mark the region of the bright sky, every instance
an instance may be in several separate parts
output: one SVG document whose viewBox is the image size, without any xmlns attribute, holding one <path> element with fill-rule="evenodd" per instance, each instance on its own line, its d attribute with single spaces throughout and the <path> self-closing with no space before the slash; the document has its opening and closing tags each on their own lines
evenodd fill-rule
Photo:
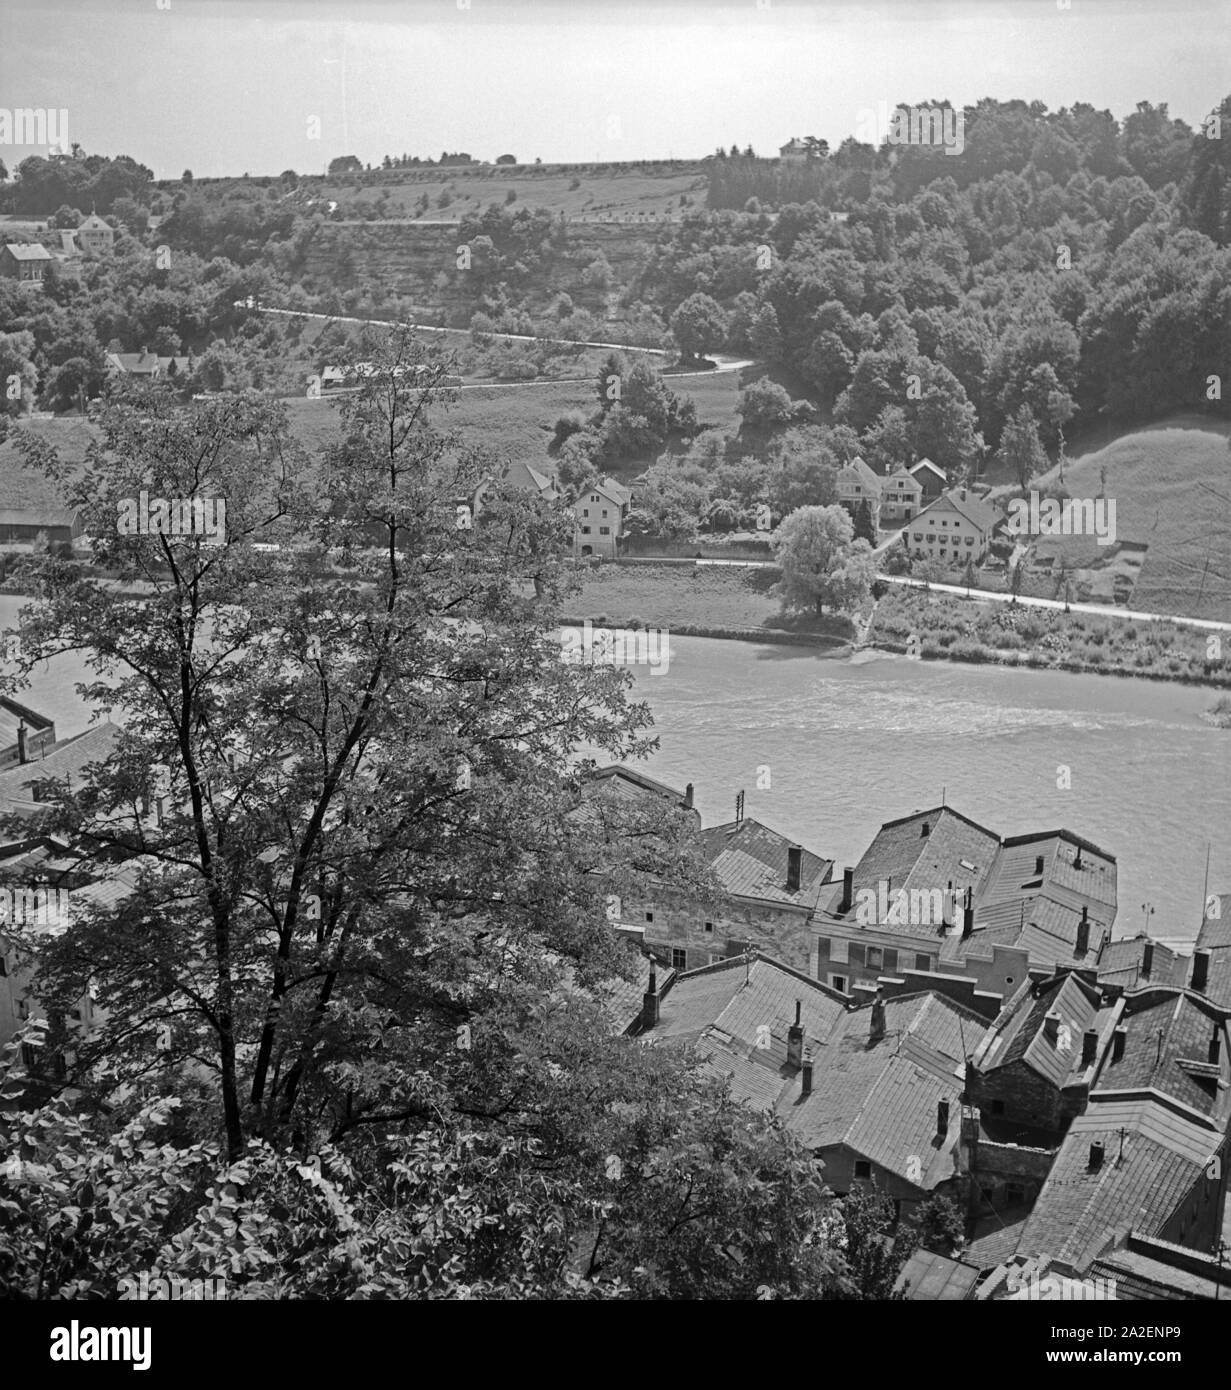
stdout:
<svg viewBox="0 0 1231 1390">
<path fill-rule="evenodd" d="M 768 153 L 793 135 L 816 134 L 835 144 L 854 132 L 861 108 L 946 101 L 960 105 L 983 97 L 1041 99 L 1052 109 L 1084 100 L 1121 118 L 1145 98 L 1196 125 L 1231 88 L 1231 0 L 1066 0 L 999 0 L 824 0 L 725 0 L 632 4 L 617 0 L 131 0 L 0 0 L 0 108 L 67 108 L 69 137 L 90 152 L 131 153 L 164 178 L 190 168 L 199 176 L 317 170 L 343 152 L 376 163 L 384 153 L 438 157 L 445 148 L 489 159 L 506 152 L 544 162 L 702 156 L 733 142 Z M 0 157 L 12 170 L 32 148 L 0 147 Z"/>
</svg>

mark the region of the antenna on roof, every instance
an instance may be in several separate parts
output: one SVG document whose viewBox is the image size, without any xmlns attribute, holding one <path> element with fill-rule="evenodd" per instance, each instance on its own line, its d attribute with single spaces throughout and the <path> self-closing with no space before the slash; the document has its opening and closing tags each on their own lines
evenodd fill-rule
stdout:
<svg viewBox="0 0 1231 1390">
<path fill-rule="evenodd" d="M 1207 840 L 1207 852 L 1203 888 L 1201 912 L 1201 921 L 1205 922 L 1208 900 L 1208 887 L 1210 852 L 1210 842 Z"/>
<path fill-rule="evenodd" d="M 946 796 L 947 788 L 942 784 L 942 807 L 947 806 Z"/>
<path fill-rule="evenodd" d="M 735 819 L 737 825 L 741 824 L 744 817 L 745 792 L 741 790 L 737 793 L 736 800 L 736 814 Z"/>
</svg>

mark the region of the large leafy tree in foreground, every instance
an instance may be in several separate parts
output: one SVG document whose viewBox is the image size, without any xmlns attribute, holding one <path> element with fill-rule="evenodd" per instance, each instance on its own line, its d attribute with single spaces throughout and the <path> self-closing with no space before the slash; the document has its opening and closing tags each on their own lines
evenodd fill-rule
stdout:
<svg viewBox="0 0 1231 1390">
<path fill-rule="evenodd" d="M 239 397 L 184 409 L 157 394 L 117 398 L 79 478 L 34 441 L 25 450 L 82 511 L 107 583 L 68 558 L 38 560 L 39 599 L 22 615 L 24 664 L 70 648 L 87 652 L 98 677 L 83 693 L 123 723 L 112 753 L 72 782 L 40 785 L 44 829 L 67 837 L 88 874 L 126 862 L 136 882 L 119 904 L 81 909 L 61 936 L 17 941 L 36 954 L 51 1049 L 70 1049 L 64 1092 L 30 1119 L 8 1114 L 17 1162 L 0 1175 L 0 1282 L 27 1295 L 111 1293 L 122 1274 L 150 1265 L 196 1274 L 223 1267 L 251 1296 L 707 1296 L 815 1296 L 832 1269 L 823 1235 L 826 1200 L 811 1159 L 772 1122 L 732 1105 L 681 1056 L 620 1037 L 600 1003 L 629 958 L 604 916 L 606 894 L 650 870 L 681 884 L 698 878 L 685 816 L 667 805 L 617 835 L 595 834 L 578 747 L 626 758 L 646 748 L 647 710 L 629 701 L 627 673 L 564 663 L 555 634 L 568 520 L 496 485 L 478 518 L 467 507 L 494 466 L 439 425 L 444 365 L 399 336 L 360 347 L 374 368 L 342 408 L 341 441 L 311 459 L 297 447 L 279 406 Z M 116 520 L 140 497 L 226 502 L 220 535 L 121 534 Z M 90 989 L 98 1026 L 82 1037 L 65 1021 Z"/>
</svg>

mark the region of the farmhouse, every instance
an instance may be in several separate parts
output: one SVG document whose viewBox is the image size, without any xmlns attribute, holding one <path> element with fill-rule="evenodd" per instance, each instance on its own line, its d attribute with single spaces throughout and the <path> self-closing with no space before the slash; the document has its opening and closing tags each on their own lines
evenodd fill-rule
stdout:
<svg viewBox="0 0 1231 1390">
<path fill-rule="evenodd" d="M 39 243 L 7 243 L 0 247 L 0 274 L 25 282 L 42 283 L 46 266 L 53 260 L 50 252 Z"/>
</svg>

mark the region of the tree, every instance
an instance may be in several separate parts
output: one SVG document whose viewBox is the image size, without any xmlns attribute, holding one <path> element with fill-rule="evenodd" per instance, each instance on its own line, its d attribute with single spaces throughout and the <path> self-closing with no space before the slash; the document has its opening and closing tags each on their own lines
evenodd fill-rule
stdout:
<svg viewBox="0 0 1231 1390">
<path fill-rule="evenodd" d="M 181 182 L 190 186 L 194 183 L 194 177 L 192 171 L 186 168 L 181 175 Z"/>
<path fill-rule="evenodd" d="M 1022 405 L 1007 424 L 1001 438 L 998 454 L 1001 463 L 1009 469 L 1021 487 L 1026 488 L 1033 478 L 1046 471 L 1047 459 L 1038 435 L 1037 422 L 1029 406 Z"/>
<path fill-rule="evenodd" d="M 865 598 L 875 577 L 875 567 L 867 541 L 855 541 L 850 517 L 842 506 L 804 507 L 786 517 L 770 538 L 776 559 L 782 570 L 782 579 L 776 589 L 786 611 L 812 611 L 822 616 L 826 602 L 837 608 L 852 608 Z"/>
<path fill-rule="evenodd" d="M 854 534 L 856 538 L 864 540 L 871 546 L 875 545 L 877 537 L 869 502 L 866 498 L 861 500 L 854 519 Z"/>
<path fill-rule="evenodd" d="M 600 410 L 606 413 L 612 405 L 622 399 L 623 383 L 628 370 L 622 353 L 612 351 L 606 358 L 600 367 L 596 380 L 596 392 Z"/>
<path fill-rule="evenodd" d="M 363 172 L 363 166 L 359 158 L 353 155 L 338 156 L 331 160 L 328 166 L 328 176 L 333 177 L 341 175 Z"/>
<path fill-rule="evenodd" d="M 843 1256 L 844 1271 L 852 1286 L 848 1297 L 865 1300 L 888 1301 L 894 1298 L 894 1284 L 913 1247 L 912 1239 L 895 1239 L 896 1219 L 892 1200 L 873 1185 L 866 1187 L 854 1184 L 840 1205 L 841 1233 L 838 1244 Z"/>
<path fill-rule="evenodd" d="M 749 428 L 768 428 L 789 422 L 794 417 L 795 405 L 786 389 L 767 378 L 762 378 L 750 384 L 743 392 L 737 410 Z"/>
<path fill-rule="evenodd" d="M 471 494 L 492 465 L 430 422 L 447 368 L 402 333 L 359 348 L 378 368 L 342 405 L 343 437 L 322 458 L 319 502 L 300 487 L 302 464 L 279 407 L 236 396 L 184 411 L 157 393 L 113 405 L 77 482 L 33 439 L 30 457 L 58 478 L 100 541 L 101 566 L 154 585 L 149 603 L 127 609 L 110 590 L 86 579 L 42 609 L 26 635 L 34 652 L 81 640 L 126 711 L 125 732 L 107 769 L 48 800 L 49 819 L 105 856 L 143 850 L 157 864 L 119 913 L 76 922 L 39 969 L 46 999 L 80 994 L 86 957 L 108 1025 L 78 1049 L 80 1075 L 103 1062 L 134 1081 L 148 1068 L 162 1020 L 173 1024 L 172 1057 L 210 1057 L 218 1080 L 215 1113 L 232 1159 L 251 1135 L 337 1140 L 387 1114 L 426 1117 L 455 1083 L 459 1099 L 498 1058 L 521 1007 L 484 985 L 488 905 L 497 899 L 525 963 L 564 951 L 585 971 L 615 944 L 583 943 L 583 920 L 602 910 L 597 891 L 568 867 L 560 710 L 571 707 L 612 750 L 636 747 L 639 719 L 623 701 L 621 672 L 561 664 L 549 617 L 563 587 L 569 517 L 554 515 L 555 554 L 526 541 L 535 522 L 529 499 L 496 491 L 489 524 L 458 530 L 454 497 Z M 117 534 L 116 517 L 144 486 L 164 496 L 225 498 L 225 545 L 183 537 Z M 156 829 L 134 814 L 157 766 L 167 769 L 170 810 Z M 523 835 L 507 819 L 519 801 L 523 827 L 535 826 L 534 884 L 517 867 Z M 479 972 L 461 992 L 436 974 L 471 949 Z M 527 608 L 517 580 L 532 562 L 547 597 Z M 474 1057 L 458 1054 L 453 1033 L 466 1022 L 480 1038 Z M 484 795 L 458 792 L 455 771 L 464 759 Z M 159 949 L 136 945 L 152 912 L 161 921 Z M 482 612 L 484 635 L 466 633 L 452 619 Z M 488 1097 L 524 1085 L 517 1062 Z M 394 710 L 411 702 L 424 713 L 411 732 Z M 341 576 L 322 547 L 340 547 L 352 562 Z M 427 1066 L 433 1099 L 409 1079 Z M 385 1027 L 391 1012 L 408 1022 L 394 1034 Z M 255 540 L 283 546 L 280 551 L 252 551 Z"/>
<path fill-rule="evenodd" d="M 498 156 L 495 162 L 498 165 L 516 165 L 518 162 L 515 156 L 511 154 L 503 154 Z"/>
<path fill-rule="evenodd" d="M 11 333 L 0 332 L 0 415 L 19 416 L 32 410 L 39 377 L 33 361 L 36 345 L 34 336 L 29 330 Z"/>
<path fill-rule="evenodd" d="M 708 295 L 699 292 L 691 295 L 680 304 L 670 318 L 670 329 L 684 359 L 695 360 L 722 343 L 727 333 L 727 316 L 718 303 Z"/>
</svg>

